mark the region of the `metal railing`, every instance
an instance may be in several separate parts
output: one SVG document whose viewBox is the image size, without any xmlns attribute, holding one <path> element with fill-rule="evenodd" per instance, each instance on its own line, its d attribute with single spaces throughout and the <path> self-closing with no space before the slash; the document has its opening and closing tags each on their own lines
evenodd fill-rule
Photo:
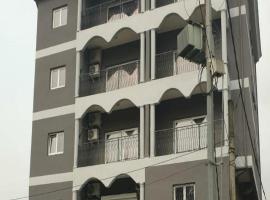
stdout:
<svg viewBox="0 0 270 200">
<path fill-rule="evenodd" d="M 93 165 L 109 163 L 122 161 L 138 159 L 139 155 L 138 156 L 139 144 L 138 135 L 134 135 L 132 136 L 128 136 L 122 137 L 106 140 L 99 140 L 79 145 L 78 152 L 78 166 L 80 167 Z"/>
<path fill-rule="evenodd" d="M 200 123 L 192 125 L 179 127 L 175 128 L 160 130 L 156 131 L 156 135 L 155 152 L 156 156 L 168 155 L 170 154 L 186 152 L 196 150 L 203 149 L 207 147 L 207 122 L 203 123 Z M 226 130 L 224 130 L 224 124 L 222 119 L 214 120 L 214 125 L 215 143 L 216 147 L 224 145 L 224 134 L 226 134 Z"/>
<path fill-rule="evenodd" d="M 176 153 L 191 151 L 193 150 L 205 148 L 207 144 L 207 125 L 206 123 L 202 123 L 202 124 L 187 126 L 180 127 L 176 128 L 157 131 L 156 132 L 156 147 L 155 151 L 157 156 L 166 155 Z"/>
<path fill-rule="evenodd" d="M 127 17 L 131 16 L 138 13 L 139 11 L 139 0 L 111 0 L 113 1 L 108 1 L 98 5 L 87 8 L 84 9 L 82 13 L 82 29 L 90 28 L 97 25 L 104 24 L 108 22 L 113 21 Z"/>
<path fill-rule="evenodd" d="M 118 89 L 127 87 L 138 84 L 139 80 L 139 61 L 137 60 L 126 63 L 110 67 L 100 71 L 100 74 L 97 76 L 91 76 L 91 74 L 87 73 L 83 73 L 81 74 L 80 85 L 80 96 L 90 95 L 105 92 L 112 91 Z"/>
<path fill-rule="evenodd" d="M 155 4 L 156 8 L 171 4 L 180 1 L 178 0 L 155 0 Z"/>
<path fill-rule="evenodd" d="M 181 57 L 176 57 L 176 52 L 174 51 L 167 51 L 169 52 L 164 52 L 156 55 L 156 77 L 158 78 L 162 78 L 187 72 L 195 71 L 199 69 L 200 67 L 201 66 L 197 64 L 189 61 Z"/>
</svg>

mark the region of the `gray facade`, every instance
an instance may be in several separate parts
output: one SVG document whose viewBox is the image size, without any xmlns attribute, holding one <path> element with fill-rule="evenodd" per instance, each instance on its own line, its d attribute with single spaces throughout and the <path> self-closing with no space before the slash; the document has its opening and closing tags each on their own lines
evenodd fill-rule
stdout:
<svg viewBox="0 0 270 200">
<path fill-rule="evenodd" d="M 77 13 L 78 9 L 77 0 L 44 0 L 36 0 L 38 8 L 38 13 L 37 36 L 37 45 L 36 49 L 39 50 L 58 45 L 62 43 L 69 42 L 76 39 L 77 21 Z M 68 6 L 67 25 L 59 27 L 54 29 L 52 22 L 53 14 L 53 10 L 63 6 Z"/>
<path fill-rule="evenodd" d="M 29 192 L 29 200 L 40 200 L 57 199 L 61 199 L 72 200 L 72 182 L 63 182 L 61 183 L 48 184 L 44 185 L 30 187 Z"/>
<path fill-rule="evenodd" d="M 74 48 L 70 50 L 66 51 L 45 57 L 37 59 L 36 62 L 35 78 L 34 95 L 34 106 L 33 111 L 36 112 L 40 111 L 69 105 L 74 104 L 75 100 L 74 98 L 75 92 L 75 76 L 76 56 L 76 52 Z M 65 87 L 54 90 L 50 89 L 51 76 L 50 71 L 53 69 L 59 67 L 66 67 L 66 76 Z"/>
<path fill-rule="evenodd" d="M 208 199 L 207 192 L 208 191 L 207 184 L 207 160 L 200 160 L 202 161 L 197 161 L 181 163 L 167 165 L 163 166 L 159 166 L 151 167 L 146 170 L 146 187 L 145 200 L 156 200 L 173 199 L 174 193 L 173 188 L 176 186 L 188 184 L 195 184 L 195 199 Z M 221 199 L 228 200 L 229 198 L 229 190 L 228 185 L 229 179 L 228 177 L 229 173 L 228 168 L 222 166 L 222 175 L 223 179 L 219 183 L 219 188 L 222 183 L 222 193 L 220 193 Z M 226 158 L 224 161 L 224 166 L 229 163 Z M 221 177 L 221 173 L 219 170 L 219 180 Z"/>
<path fill-rule="evenodd" d="M 205 83 L 201 69 L 185 60 L 178 64 L 175 52 L 177 48 L 177 37 L 186 23 L 183 22 L 186 14 L 172 5 L 179 6 L 179 2 L 169 0 L 115 1 L 115 3 L 108 1 L 73 0 L 36 0 L 38 10 L 37 49 L 34 96 L 30 181 L 29 194 L 31 200 L 88 200 L 95 199 L 164 200 L 176 200 L 174 190 L 176 186 L 194 185 L 195 200 L 207 199 L 207 167 L 206 152 L 207 144 L 206 135 L 208 122 L 202 118 L 207 114 Z M 257 1 L 244 0 L 240 6 L 231 0 L 233 33 L 235 38 L 238 65 L 243 88 L 243 93 L 251 134 L 245 122 L 244 110 L 239 97 L 238 79 L 230 29 L 227 28 L 228 61 L 229 89 L 229 98 L 234 102 L 234 126 L 236 149 L 236 156 L 245 159 L 249 156 L 260 161 L 259 144 L 257 84 L 256 75 L 256 63 L 261 55 L 258 19 Z M 217 170 L 219 185 L 219 194 L 222 200 L 229 200 L 229 160 L 227 152 L 228 127 L 224 124 L 226 120 L 226 101 L 222 84 L 217 84 L 214 92 L 215 138 L 218 161 Z M 249 199 L 260 200 L 260 187 L 258 183 L 259 175 L 252 165 L 237 170 L 238 199 L 247 199 L 245 185 L 252 191 Z M 216 58 L 222 59 L 221 9 L 216 9 L 213 25 Z M 49 141 L 49 134 L 64 132 L 64 153 L 48 155 Z M 51 89 L 51 69 L 65 66 L 65 87 Z M 53 10 L 67 5 L 67 24 L 53 29 Z M 193 12 L 188 20 L 199 23 L 200 11 L 196 5 L 188 5 Z M 101 49 L 101 61 L 95 62 L 93 56 L 97 49 Z M 176 120 L 186 120 L 189 124 L 176 127 Z M 146 15 L 151 23 L 151 27 L 145 27 L 145 23 Z M 91 70 L 94 64 L 99 64 L 95 75 Z M 132 92 L 138 93 L 141 89 L 141 99 L 136 97 Z M 166 12 L 158 26 L 156 20 Z M 245 10 L 237 14 L 234 9 L 241 9 Z M 138 17 L 131 25 L 129 20 Z M 138 130 L 133 136 L 132 127 Z M 154 88 L 151 96 L 148 88 Z M 250 144 L 255 146 L 254 154 Z M 109 138 L 107 132 L 114 136 Z"/>
<path fill-rule="evenodd" d="M 62 116 L 51 118 L 45 119 L 33 122 L 32 139 L 31 164 L 30 177 L 41 176 L 60 173 L 64 173 L 71 172 L 73 168 L 74 141 L 74 114 Z M 64 154 L 49 156 L 48 153 L 48 134 L 52 133 L 56 133 L 63 130 L 64 134 Z"/>
</svg>

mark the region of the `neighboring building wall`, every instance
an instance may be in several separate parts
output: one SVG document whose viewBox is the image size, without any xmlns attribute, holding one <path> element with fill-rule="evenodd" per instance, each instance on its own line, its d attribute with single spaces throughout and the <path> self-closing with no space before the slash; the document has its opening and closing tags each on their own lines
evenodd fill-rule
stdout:
<svg viewBox="0 0 270 200">
<path fill-rule="evenodd" d="M 76 39 L 77 21 L 77 11 L 78 9 L 77 0 L 36 0 L 38 3 L 38 13 L 37 36 L 37 45 L 36 49 L 39 50 L 60 44 L 62 43 L 71 41 Z M 53 9 L 58 8 L 66 5 L 68 6 L 68 10 L 67 25 L 53 29 L 52 22 Z"/>
<path fill-rule="evenodd" d="M 29 200 L 72 200 L 72 182 L 63 182 L 61 183 L 57 183 L 44 185 L 34 186 L 30 186 L 29 193 Z"/>
<path fill-rule="evenodd" d="M 242 84 L 244 85 L 243 90 L 243 96 L 247 113 L 250 129 L 254 146 L 256 151 L 256 155 L 259 160 L 259 144 L 258 125 L 257 90 L 256 69 L 256 64 L 254 58 L 250 37 L 249 29 L 250 25 L 246 14 L 239 17 L 232 18 L 233 31 L 235 42 L 237 55 L 236 59 L 237 59 L 240 77 L 241 80 L 246 79 Z M 236 89 L 231 92 L 231 96 L 235 106 L 234 115 L 236 122 L 243 122 L 235 124 L 236 141 L 236 145 L 237 155 L 248 155 L 252 154 L 251 145 L 243 107 L 240 96 L 240 90 Z M 229 31 L 228 40 L 228 55 L 230 78 L 231 80 L 235 80 L 236 87 L 238 87 L 238 78 L 236 68 L 234 51 L 233 50 L 232 39 Z"/>
<path fill-rule="evenodd" d="M 73 169 L 74 142 L 74 113 L 69 115 L 62 116 L 51 118 L 45 119 L 33 122 L 32 139 L 31 158 L 30 177 L 40 176 L 60 173 L 71 172 Z M 48 134 L 58 132 L 60 131 L 64 131 L 64 153 L 58 155 L 48 156 Z"/>
</svg>

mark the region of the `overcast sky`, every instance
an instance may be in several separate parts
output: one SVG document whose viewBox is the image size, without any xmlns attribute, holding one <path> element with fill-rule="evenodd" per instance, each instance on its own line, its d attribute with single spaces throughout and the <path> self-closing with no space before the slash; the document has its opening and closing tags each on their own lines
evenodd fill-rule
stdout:
<svg viewBox="0 0 270 200">
<path fill-rule="evenodd" d="M 33 93 L 35 50 L 37 9 L 34 0 L 0 0 L 0 89 L 1 93 L 0 100 L 0 177 L 0 199 L 5 200 L 28 195 L 29 165 L 30 160 L 31 130 Z M 269 22 L 270 16 L 270 0 L 259 0 L 260 24 L 263 56 L 257 66 L 258 80 L 259 108 L 261 147 L 262 176 L 268 199 L 270 199 L 270 175 L 269 171 L 270 167 L 270 136 L 269 132 L 270 98 L 270 80 L 269 76 L 270 72 L 270 26 Z"/>
</svg>

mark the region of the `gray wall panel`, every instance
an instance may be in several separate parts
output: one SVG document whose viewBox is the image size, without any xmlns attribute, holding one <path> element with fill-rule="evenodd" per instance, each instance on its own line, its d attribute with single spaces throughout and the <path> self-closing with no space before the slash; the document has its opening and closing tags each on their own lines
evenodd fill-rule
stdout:
<svg viewBox="0 0 270 200">
<path fill-rule="evenodd" d="M 196 199 L 200 199 L 204 200 L 207 199 L 207 169 L 206 160 L 200 160 L 202 161 L 197 161 L 182 163 L 173 164 L 155 167 L 146 168 L 145 197 L 146 200 L 173 200 L 173 187 L 176 185 L 195 183 L 195 193 Z M 229 199 L 228 182 L 228 166 L 228 158 L 224 159 L 223 172 L 223 176 L 222 199 L 227 200 Z"/>
<path fill-rule="evenodd" d="M 44 1 L 38 1 L 38 14 L 37 37 L 37 44 L 36 49 L 39 50 L 76 39 L 77 21 L 77 0 L 48 0 Z M 53 9 L 60 7 L 65 5 L 69 6 L 68 7 L 68 10 L 67 25 L 63 26 L 53 29 L 52 23 L 53 13 Z"/>
<path fill-rule="evenodd" d="M 31 186 L 29 189 L 29 196 L 30 196 L 29 200 L 72 200 L 72 182 L 61 182 L 63 183 L 58 183 L 43 185 L 35 186 Z"/>
<path fill-rule="evenodd" d="M 60 173 L 71 172 L 73 168 L 74 142 L 74 120 L 75 122 L 74 114 L 68 115 L 46 119 L 33 122 L 32 136 L 31 159 L 31 164 L 30 177 L 46 175 Z M 60 132 L 58 131 L 64 131 L 64 153 L 60 155 L 48 156 L 48 133 Z"/>
<path fill-rule="evenodd" d="M 75 79 L 76 57 L 76 53 L 75 49 L 70 50 L 42 58 L 36 60 L 35 77 L 34 101 L 34 109 L 33 107 L 34 112 L 53 108 L 67 105 L 74 104 L 75 100 L 74 98 L 75 90 Z M 50 70 L 59 66 L 66 66 L 66 82 L 65 87 L 53 90 L 50 89 Z"/>
</svg>

